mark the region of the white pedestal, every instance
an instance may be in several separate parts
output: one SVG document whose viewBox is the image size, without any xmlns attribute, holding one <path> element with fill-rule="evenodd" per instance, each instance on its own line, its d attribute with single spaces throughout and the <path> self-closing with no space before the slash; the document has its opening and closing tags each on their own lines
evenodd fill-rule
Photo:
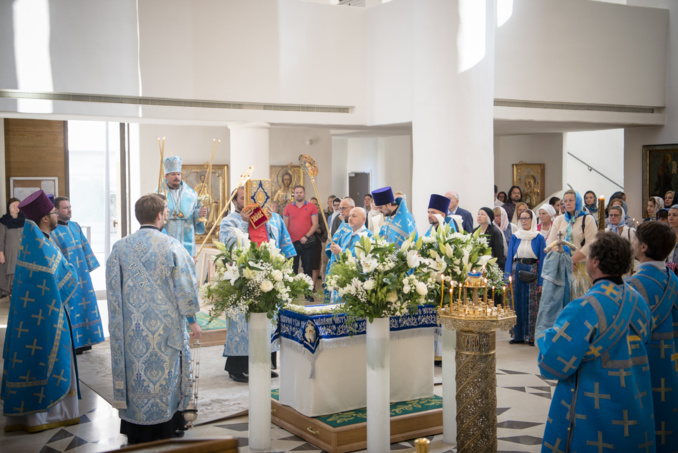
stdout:
<svg viewBox="0 0 678 453">
<path fill-rule="evenodd" d="M 249 320 L 249 450 L 271 450 L 271 354 L 270 350 L 271 324 L 266 313 L 251 313 Z"/>
<path fill-rule="evenodd" d="M 389 318 L 375 318 L 372 323 L 368 322 L 366 328 L 367 391 L 367 450 L 371 453 L 382 453 L 390 450 L 390 339 Z"/>
</svg>

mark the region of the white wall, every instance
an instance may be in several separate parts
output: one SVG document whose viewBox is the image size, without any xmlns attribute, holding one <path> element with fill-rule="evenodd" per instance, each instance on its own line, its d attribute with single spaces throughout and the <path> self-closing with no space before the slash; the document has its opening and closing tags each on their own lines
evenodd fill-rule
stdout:
<svg viewBox="0 0 678 453">
<path fill-rule="evenodd" d="M 642 198 L 642 146 L 647 145 L 672 144 L 678 143 L 678 8 L 678 2 L 671 0 L 628 0 L 628 4 L 634 4 L 669 9 L 669 35 L 667 39 L 668 48 L 666 54 L 667 61 L 666 94 L 666 122 L 664 127 L 652 128 L 626 128 L 624 138 L 625 158 L 624 162 L 625 182 L 625 191 L 627 195 L 627 203 L 629 207 L 629 215 L 635 218 L 641 218 L 645 202 Z"/>
<path fill-rule="evenodd" d="M 566 133 L 564 137 L 564 168 L 563 174 L 564 186 L 568 185 L 580 192 L 582 197 L 587 190 L 593 190 L 598 197 L 604 196 L 607 201 L 612 194 L 618 191 L 623 191 L 624 183 L 624 131 L 620 129 L 613 130 L 577 132 Z M 594 171 L 587 170 L 589 166 L 596 169 L 618 184 L 617 186 Z M 582 163 L 569 154 L 576 156 L 588 165 Z"/>
<path fill-rule="evenodd" d="M 500 99 L 644 106 L 663 106 L 665 101 L 667 27 L 668 15 L 665 10 L 634 7 L 582 0 L 514 0 L 512 16 L 496 31 L 495 98 Z M 637 1 L 645 7 L 654 2 Z"/>
<path fill-rule="evenodd" d="M 358 137 L 354 138 L 340 137 L 333 138 L 333 170 L 335 177 L 333 187 L 333 193 L 338 196 L 346 196 L 348 192 L 348 179 L 346 175 L 351 172 L 370 172 L 370 191 L 386 186 L 391 186 L 394 192 L 401 191 L 405 193 L 407 198 L 411 200 L 412 188 L 412 140 L 410 135 L 404 136 L 372 137 Z"/>
<path fill-rule="evenodd" d="M 139 165 L 142 170 L 140 189 L 141 194 L 156 191 L 160 158 L 157 141 L 158 137 L 166 137 L 165 148 L 165 155 L 176 155 L 181 156 L 184 164 L 199 165 L 209 161 L 213 138 L 220 139 L 221 143 L 214 161 L 214 165 L 230 165 L 230 133 L 228 127 L 188 126 L 180 126 L 141 124 L 139 128 Z M 272 127 L 270 131 L 270 165 L 286 165 L 290 163 L 297 165 L 299 154 L 310 154 L 316 161 L 319 168 L 319 174 L 316 178 L 317 187 L 321 197 L 327 198 L 332 187 L 331 150 L 331 139 L 329 130 L 316 128 L 292 128 Z M 308 198 L 315 196 L 311 180 L 306 176 L 305 185 Z M 308 139 L 312 141 L 311 145 L 305 144 Z M 230 181 L 230 190 L 234 182 Z"/>
<path fill-rule="evenodd" d="M 495 183 L 500 191 L 508 192 L 509 188 L 513 185 L 513 165 L 521 162 L 528 163 L 545 163 L 545 190 L 544 197 L 552 193 L 563 189 L 563 134 L 537 134 L 535 135 L 511 136 L 495 137 L 494 144 L 494 165 Z"/>
<path fill-rule="evenodd" d="M 367 79 L 368 125 L 398 123 L 410 121 L 412 117 L 412 83 L 413 72 L 412 67 L 413 55 L 412 0 L 397 0 L 367 10 Z"/>
</svg>

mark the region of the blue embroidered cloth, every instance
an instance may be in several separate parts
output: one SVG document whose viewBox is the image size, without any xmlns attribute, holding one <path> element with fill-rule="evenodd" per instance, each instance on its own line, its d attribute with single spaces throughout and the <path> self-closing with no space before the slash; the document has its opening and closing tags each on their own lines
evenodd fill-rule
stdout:
<svg viewBox="0 0 678 453">
<path fill-rule="evenodd" d="M 205 224 L 199 221 L 199 215 L 200 205 L 197 193 L 189 186 L 182 181 L 179 189 L 170 189 L 165 180 L 163 183 L 167 196 L 167 206 L 169 210 L 169 217 L 163 230 L 163 232 L 176 239 L 182 243 L 191 256 L 194 256 L 196 252 L 195 243 L 195 234 L 205 234 Z"/>
<path fill-rule="evenodd" d="M 76 296 L 72 298 L 68 307 L 70 316 L 75 348 L 90 346 L 104 341 L 103 327 L 95 293 L 90 275 L 90 272 L 98 268 L 99 264 L 80 226 L 76 222 L 70 221 L 66 224 L 59 224 L 51 234 L 52 237 L 61 250 L 65 258 L 74 266 L 77 273 L 78 292 Z"/>
<path fill-rule="evenodd" d="M 379 236 L 384 237 L 391 243 L 395 243 L 397 246 L 401 246 L 404 241 L 409 238 L 411 233 L 415 231 L 415 240 L 419 238 L 414 220 L 406 205 L 404 198 L 398 198 L 399 206 L 395 215 L 386 218 L 379 232 Z"/>
<path fill-rule="evenodd" d="M 362 318 L 357 319 L 353 325 L 349 326 L 346 314 L 330 314 L 310 315 L 302 314 L 283 309 L 279 313 L 276 337 L 291 340 L 300 345 L 312 354 L 316 353 L 321 341 L 327 342 L 344 338 L 351 336 L 356 337 L 366 335 L 366 320 Z M 419 328 L 435 328 L 437 324 L 437 307 L 432 305 L 418 306 L 417 314 L 397 317 L 390 317 L 390 332 L 404 331 Z"/>
<path fill-rule="evenodd" d="M 3 414 L 7 416 L 20 416 L 47 411 L 66 397 L 71 387 L 71 380 L 78 377 L 71 375 L 72 340 L 68 310 L 69 300 L 75 296 L 77 287 L 74 267 L 68 263 L 54 242 L 42 232 L 34 222 L 26 220 L 24 225 L 20 252 L 17 261 L 14 287 L 11 299 L 3 354 L 4 366 L 0 396 L 4 401 Z"/>
</svg>

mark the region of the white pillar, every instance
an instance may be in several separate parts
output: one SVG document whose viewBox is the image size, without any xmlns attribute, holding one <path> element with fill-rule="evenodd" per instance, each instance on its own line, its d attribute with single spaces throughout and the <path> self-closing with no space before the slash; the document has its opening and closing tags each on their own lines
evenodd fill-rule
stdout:
<svg viewBox="0 0 678 453">
<path fill-rule="evenodd" d="M 494 56 L 495 18 L 495 0 L 418 0 L 413 2 L 414 53 L 413 66 L 413 141 L 412 210 L 418 218 L 424 218 L 430 194 L 456 190 L 460 196 L 460 206 L 470 211 L 475 219 L 478 209 L 484 206 L 493 207 L 493 187 L 494 181 L 493 146 Z M 425 231 L 428 225 L 418 222 L 420 232 Z"/>
<path fill-rule="evenodd" d="M 266 123 L 251 122 L 249 123 L 229 123 L 228 126 L 230 130 L 230 154 L 229 177 L 229 185 L 231 192 L 235 187 L 240 179 L 240 175 L 251 165 L 254 165 L 253 179 L 266 179 L 270 178 L 269 155 L 270 144 L 269 139 L 270 124 Z"/>
</svg>

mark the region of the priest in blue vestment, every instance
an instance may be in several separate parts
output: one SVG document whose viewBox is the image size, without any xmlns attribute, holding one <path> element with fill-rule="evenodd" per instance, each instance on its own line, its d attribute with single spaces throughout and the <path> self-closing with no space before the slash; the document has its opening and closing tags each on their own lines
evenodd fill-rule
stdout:
<svg viewBox="0 0 678 453">
<path fill-rule="evenodd" d="M 224 369 L 229 373 L 229 377 L 236 382 L 244 383 L 248 381 L 249 365 L 248 361 L 249 351 L 249 341 L 248 324 L 244 315 L 233 318 L 227 317 L 227 335 L 224 347 L 223 356 L 227 358 Z M 251 210 L 245 208 L 244 188 L 237 189 L 233 202 L 235 210 L 222 219 L 220 226 L 219 241 L 228 246 L 242 246 L 244 242 L 255 238 L 250 238 L 251 226 L 249 221 Z M 272 242 L 280 249 L 282 254 L 287 258 L 296 257 L 296 252 L 284 223 L 273 216 L 257 229 L 266 228 L 261 233 L 257 232 L 263 240 Z M 275 352 L 275 347 L 272 343 L 271 348 L 272 367 L 275 368 L 276 361 Z M 272 378 L 278 376 L 277 372 L 271 371 Z"/>
<path fill-rule="evenodd" d="M 621 276 L 631 268 L 633 256 L 630 244 L 616 233 L 600 232 L 590 247 L 587 263 L 587 270 L 594 284 L 585 295 L 570 302 L 562 311 L 553 325 L 537 340 L 539 349 L 539 367 L 544 377 L 558 380 L 553 396 L 544 432 L 542 452 L 568 451 L 572 452 L 623 451 L 655 451 L 655 433 L 651 379 L 647 352 L 652 328 L 652 313 L 638 292 L 623 282 Z"/>
<path fill-rule="evenodd" d="M 387 186 L 376 190 L 372 192 L 375 206 L 381 211 L 384 216 L 384 222 L 379 232 L 379 236 L 384 237 L 386 240 L 399 246 L 408 238 L 412 232 L 415 232 L 415 240 L 419 239 L 414 220 L 405 203 L 404 198 L 400 197 L 395 199 L 391 187 Z"/>
<path fill-rule="evenodd" d="M 207 215 L 207 208 L 200 206 L 197 193 L 182 180 L 182 159 L 178 156 L 168 156 L 163 162 L 165 173 L 165 179 L 163 189 L 166 193 L 169 212 L 169 217 L 164 227 L 163 232 L 180 241 L 192 257 L 196 255 L 195 234 L 205 234 L 205 223 L 199 220 Z"/>
<path fill-rule="evenodd" d="M 436 194 L 431 194 L 428 209 L 428 219 L 430 226 L 425 235 L 427 237 L 434 235 L 441 223 L 448 224 L 451 226 L 452 231 L 456 232 L 457 230 L 455 223 L 450 215 L 447 215 L 450 203 L 449 198 Z"/>
<path fill-rule="evenodd" d="M 5 431 L 23 430 L 33 432 L 80 423 L 78 403 L 79 393 L 76 363 L 70 324 L 69 302 L 77 293 L 76 271 L 49 236 L 57 224 L 57 211 L 41 189 L 22 201 L 19 207 L 26 219 L 23 229 L 21 248 L 16 266 L 14 288 L 11 298 L 3 354 L 4 363 L 0 396 L 3 400 L 3 413 L 6 418 Z"/>
<path fill-rule="evenodd" d="M 371 238 L 375 235 L 369 229 L 365 227 L 366 212 L 363 208 L 355 207 L 350 212 L 348 218 L 348 223 L 343 223 L 339 230 L 338 229 L 333 238 L 333 243 L 328 243 L 326 249 L 326 253 L 329 258 L 326 275 L 328 275 L 338 256 L 349 249 L 355 256 L 355 246 L 360 242 L 360 238 L 364 236 Z"/>
<path fill-rule="evenodd" d="M 675 452 L 678 446 L 678 278 L 673 271 L 666 267 L 665 260 L 673 250 L 676 240 L 676 235 L 670 226 L 661 222 L 651 221 L 640 224 L 636 231 L 634 247 L 635 257 L 640 263 L 634 275 L 627 278 L 626 282 L 638 291 L 648 303 L 654 320 L 648 352 L 654 405 L 654 418 L 657 452 Z"/>
<path fill-rule="evenodd" d="M 58 213 L 58 225 L 51 235 L 65 257 L 75 268 L 77 273 L 78 289 L 77 297 L 71 299 L 69 310 L 71 316 L 74 344 L 77 355 L 88 349 L 93 345 L 104 341 L 103 329 L 95 293 L 90 274 L 94 270 L 98 268 L 99 264 L 79 224 L 71 220 L 71 207 L 70 200 L 66 197 L 57 197 L 54 202 Z"/>
<path fill-rule="evenodd" d="M 179 241 L 160 232 L 169 211 L 164 196 L 149 194 L 140 198 L 135 205 L 135 214 L 141 226 L 137 232 L 115 243 L 106 265 L 106 276 L 111 352 L 113 396 L 112 406 L 118 409 L 121 420 L 120 433 L 127 435 L 130 444 L 182 436 L 185 423 L 183 413 L 190 398 L 192 389 L 191 362 L 189 335 L 186 328 L 188 323 L 193 338 L 200 338 L 202 332 L 195 315 L 199 311 L 198 288 L 194 260 Z"/>
</svg>

